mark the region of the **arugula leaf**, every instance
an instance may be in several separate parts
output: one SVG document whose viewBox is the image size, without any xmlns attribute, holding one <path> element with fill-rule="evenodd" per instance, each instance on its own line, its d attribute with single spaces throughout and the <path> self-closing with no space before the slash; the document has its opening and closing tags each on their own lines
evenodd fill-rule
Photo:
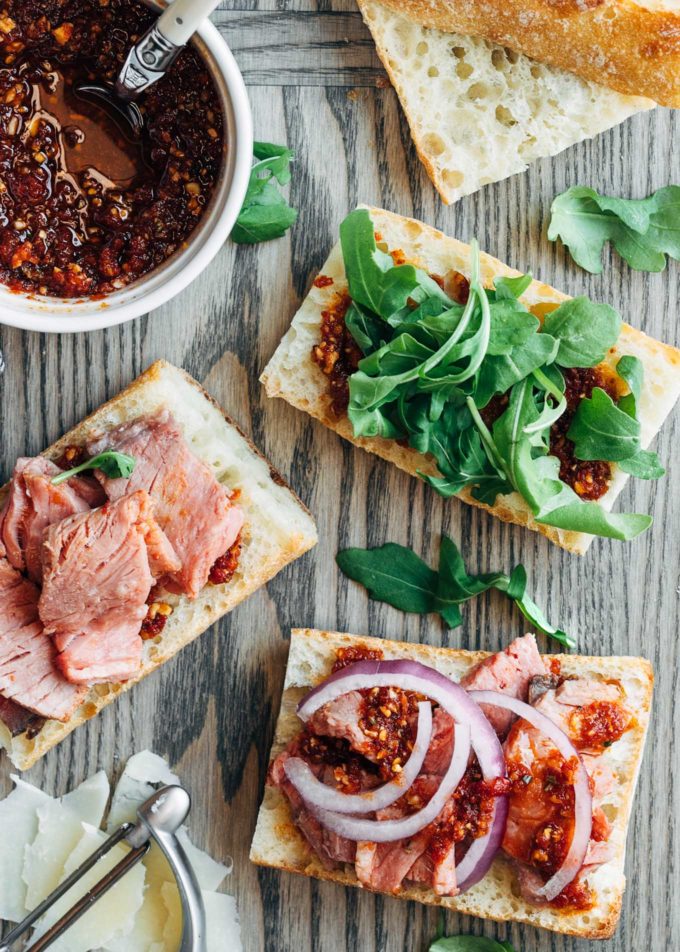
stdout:
<svg viewBox="0 0 680 952">
<path fill-rule="evenodd" d="M 609 349 L 615 344 L 619 337 L 622 321 L 617 311 L 608 305 L 596 303 L 585 297 L 578 297 L 567 301 L 546 316 L 543 325 L 543 332 L 551 335 L 559 340 L 559 349 L 555 359 L 557 364 L 566 368 L 581 367 L 592 367 L 602 362 Z"/>
<path fill-rule="evenodd" d="M 285 147 L 262 142 L 255 142 L 253 147 L 254 155 L 258 160 L 252 167 L 248 187 L 242 208 L 231 234 L 232 242 L 243 244 L 252 244 L 270 240 L 283 236 L 297 218 L 297 210 L 291 208 L 277 186 L 286 184 L 290 179 L 290 164 L 294 158 L 294 153 Z"/>
<path fill-rule="evenodd" d="M 621 357 L 616 366 L 617 375 L 626 382 L 631 392 L 620 399 L 618 403 L 619 408 L 633 417 L 637 419 L 637 407 L 641 394 L 644 377 L 644 367 L 640 359 L 634 356 L 626 355 Z"/>
<path fill-rule="evenodd" d="M 536 333 L 510 353 L 502 356 L 487 356 L 482 365 L 478 375 L 474 397 L 476 405 L 480 408 L 485 407 L 494 395 L 506 393 L 513 385 L 529 376 L 535 370 L 552 363 L 558 352 L 558 342 L 548 332 Z"/>
<path fill-rule="evenodd" d="M 619 514 L 607 512 L 597 503 L 580 501 L 549 510 L 545 515 L 537 514 L 536 521 L 552 526 L 570 531 L 581 532 L 622 541 L 631 541 L 647 529 L 653 521 L 651 516 L 643 514 Z"/>
<path fill-rule="evenodd" d="M 517 565 L 509 576 L 501 572 L 485 573 L 475 576 L 468 573 L 458 547 L 446 536 L 441 538 L 438 572 L 433 570 L 410 549 L 393 543 L 370 549 L 350 548 L 337 553 L 335 560 L 344 574 L 366 587 L 372 599 L 385 602 L 404 612 L 425 614 L 438 613 L 450 629 L 462 624 L 460 605 L 476 596 L 494 588 L 514 601 L 528 620 L 541 632 L 554 638 L 567 647 L 573 647 L 575 643 L 565 632 L 551 626 L 541 611 L 526 594 L 527 575 L 523 565 Z"/>
<path fill-rule="evenodd" d="M 406 307 L 409 298 L 419 304 L 427 295 L 439 298 L 449 306 L 453 304 L 435 281 L 424 272 L 408 264 L 396 266 L 390 255 L 377 249 L 373 222 L 367 209 L 359 208 L 345 218 L 340 227 L 340 237 L 350 296 L 356 302 L 367 307 L 384 319 L 391 318 Z"/>
<path fill-rule="evenodd" d="M 568 248 L 575 262 L 589 272 L 599 274 L 602 270 L 602 250 L 605 242 L 611 241 L 618 252 L 634 270 L 657 272 L 664 270 L 667 255 L 680 261 L 680 186 L 668 186 L 639 201 L 599 195 L 593 188 L 573 187 L 556 197 L 552 205 L 548 237 L 552 242 L 559 238 Z"/>
<path fill-rule="evenodd" d="M 402 611 L 425 614 L 437 610 L 432 607 L 436 599 L 438 574 L 432 569 L 410 549 L 394 543 L 387 543 L 380 547 L 369 549 L 350 548 L 337 553 L 336 562 L 346 575 L 366 587 L 372 599 L 385 602 Z"/>
<path fill-rule="evenodd" d="M 430 946 L 428 952 L 514 952 L 513 946 L 507 941 L 498 941 L 482 936 L 472 936 L 458 935 L 446 937 L 442 936 L 436 939 Z"/>
<path fill-rule="evenodd" d="M 666 471 L 660 462 L 658 456 L 655 452 L 642 449 L 634 456 L 619 462 L 619 467 L 625 472 L 636 477 L 644 479 L 657 479 L 663 477 Z"/>
<path fill-rule="evenodd" d="M 532 283 L 533 279 L 531 274 L 526 274 L 511 278 L 502 276 L 494 279 L 494 286 L 496 294 L 496 300 L 509 299 L 519 299 Z"/>
<path fill-rule="evenodd" d="M 108 450 L 76 466 L 57 475 L 50 480 L 53 485 L 57 485 L 86 470 L 98 469 L 110 478 L 128 478 L 132 473 L 136 464 L 135 458 L 127 454 L 111 450 Z"/>
<path fill-rule="evenodd" d="M 620 409 L 603 389 L 595 387 L 590 398 L 581 399 L 567 434 L 567 438 L 575 442 L 574 455 L 580 460 L 606 460 L 612 462 L 618 462 L 635 456 L 640 449 L 640 424 L 636 419 Z"/>
</svg>

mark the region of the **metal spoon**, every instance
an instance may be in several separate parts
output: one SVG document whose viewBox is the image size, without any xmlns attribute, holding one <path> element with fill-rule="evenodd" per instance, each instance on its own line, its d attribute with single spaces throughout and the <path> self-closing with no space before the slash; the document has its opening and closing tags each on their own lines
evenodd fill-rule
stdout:
<svg viewBox="0 0 680 952">
<path fill-rule="evenodd" d="M 162 77 L 180 52 L 201 24 L 219 5 L 220 0 L 174 0 L 149 29 L 131 49 L 114 86 L 88 83 L 75 84 L 74 90 L 76 94 L 104 108 L 127 137 L 139 141 L 144 125 L 143 114 L 134 101 L 139 95 Z"/>
</svg>

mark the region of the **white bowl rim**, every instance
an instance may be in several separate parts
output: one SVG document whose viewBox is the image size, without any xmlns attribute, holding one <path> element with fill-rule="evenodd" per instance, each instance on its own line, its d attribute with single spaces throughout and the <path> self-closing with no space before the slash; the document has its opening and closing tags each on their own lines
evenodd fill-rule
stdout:
<svg viewBox="0 0 680 952">
<path fill-rule="evenodd" d="M 165 303 L 185 289 L 207 266 L 217 254 L 231 231 L 241 209 L 249 181 L 253 155 L 253 131 L 252 116 L 245 83 L 231 51 L 214 24 L 207 19 L 196 32 L 214 59 L 225 84 L 231 103 L 234 134 L 229 146 L 232 169 L 231 185 L 220 214 L 194 254 L 187 259 L 183 267 L 166 280 L 161 279 L 154 288 L 147 289 L 147 283 L 153 280 L 157 268 L 126 288 L 100 299 L 63 299 L 13 292 L 0 284 L 0 324 L 31 331 L 47 333 L 73 333 L 99 330 L 117 325 L 144 315 Z M 159 6 L 157 0 L 151 0 L 152 4 Z"/>
</svg>

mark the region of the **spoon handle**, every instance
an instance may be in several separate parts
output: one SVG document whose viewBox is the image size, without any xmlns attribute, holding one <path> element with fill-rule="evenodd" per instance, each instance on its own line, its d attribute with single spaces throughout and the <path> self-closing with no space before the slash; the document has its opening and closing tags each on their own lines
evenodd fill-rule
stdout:
<svg viewBox="0 0 680 952">
<path fill-rule="evenodd" d="M 176 46 L 184 46 L 202 23 L 219 5 L 220 0 L 175 0 L 166 8 L 158 20 L 156 26 L 167 39 Z"/>
</svg>

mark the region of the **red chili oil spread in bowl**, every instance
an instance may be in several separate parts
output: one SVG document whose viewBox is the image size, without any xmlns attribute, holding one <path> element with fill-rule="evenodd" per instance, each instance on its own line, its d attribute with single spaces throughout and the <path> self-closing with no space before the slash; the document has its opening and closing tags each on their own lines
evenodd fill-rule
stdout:
<svg viewBox="0 0 680 952">
<path fill-rule="evenodd" d="M 129 141 L 102 109 L 76 95 L 74 88 L 79 82 L 113 83 L 129 49 L 158 15 L 136 0 L 0 0 L 0 282 L 17 291 L 62 298 L 101 297 L 125 287 L 154 269 L 185 244 L 199 222 L 213 193 L 223 160 L 223 118 L 218 94 L 209 72 L 196 51 L 187 46 L 164 77 L 137 100 L 146 125 L 142 141 Z"/>
</svg>

